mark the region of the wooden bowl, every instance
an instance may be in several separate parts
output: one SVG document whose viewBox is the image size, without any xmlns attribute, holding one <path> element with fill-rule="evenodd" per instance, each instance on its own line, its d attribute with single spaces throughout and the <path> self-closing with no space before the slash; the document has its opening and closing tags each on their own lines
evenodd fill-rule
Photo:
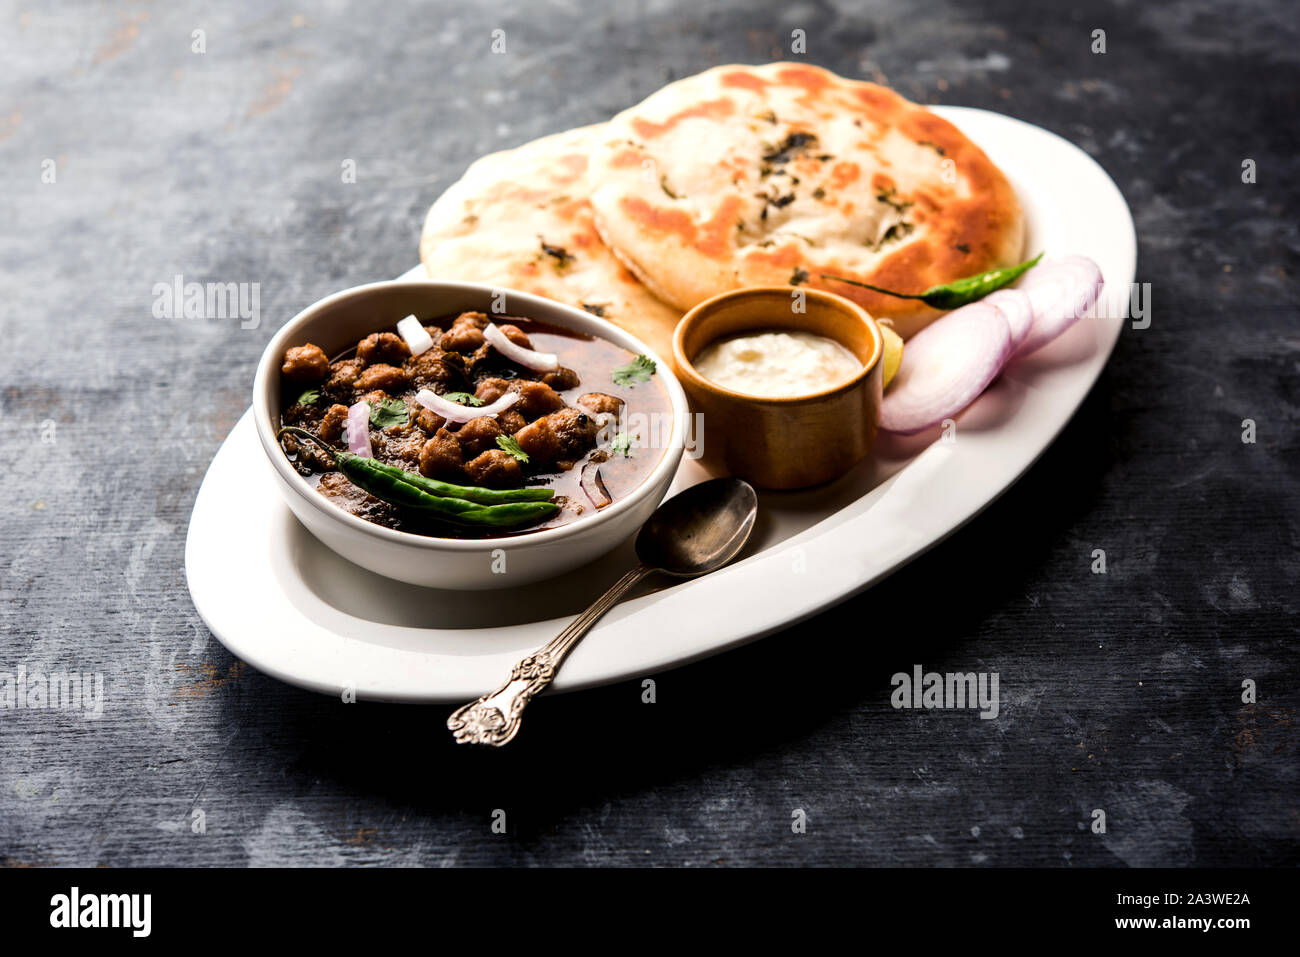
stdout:
<svg viewBox="0 0 1300 957">
<path fill-rule="evenodd" d="M 773 286 L 729 291 L 702 302 L 685 315 L 674 332 L 673 358 L 677 373 L 695 411 L 703 415 L 696 445 L 702 444 L 703 461 L 766 489 L 793 489 L 824 483 L 845 473 L 869 454 L 876 439 L 882 398 L 883 338 L 874 320 L 865 310 L 848 299 L 816 289 Z M 801 396 L 778 398 L 761 397 L 735 392 L 702 376 L 691 362 L 710 343 L 731 335 L 770 330 L 794 330 L 817 334 L 837 341 L 860 359 L 863 368 L 853 378 L 825 390 Z M 796 312 L 799 301 L 793 293 L 802 293 L 803 312 Z"/>
</svg>

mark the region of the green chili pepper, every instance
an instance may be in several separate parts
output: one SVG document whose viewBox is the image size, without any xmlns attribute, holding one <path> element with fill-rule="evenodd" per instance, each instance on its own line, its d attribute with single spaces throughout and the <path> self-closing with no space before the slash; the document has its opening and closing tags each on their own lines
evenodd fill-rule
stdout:
<svg viewBox="0 0 1300 957">
<path fill-rule="evenodd" d="M 324 448 L 333 456 L 341 472 L 353 483 L 371 495 L 389 503 L 418 510 L 455 523 L 504 527 L 536 521 L 555 514 L 560 508 L 552 502 L 536 500 L 539 492 L 552 497 L 553 491 L 536 489 L 494 490 L 437 483 L 395 466 L 384 465 L 371 458 L 337 450 L 311 432 L 292 426 L 280 428 L 277 438 L 286 432 L 312 441 Z M 462 490 L 480 497 L 480 502 L 446 493 L 450 489 Z M 441 490 L 436 494 L 422 485 L 427 482 Z M 530 497 L 522 499 L 505 497 L 523 492 Z"/>
<path fill-rule="evenodd" d="M 458 524 L 506 527 L 534 522 L 549 517 L 559 511 L 559 506 L 552 502 L 526 501 L 484 505 L 458 498 L 433 495 L 412 484 L 395 477 L 368 464 L 373 460 L 353 456 L 359 460 L 349 463 L 349 471 L 344 471 L 350 480 L 371 494 L 393 504 L 412 509 Z"/>
<path fill-rule="evenodd" d="M 472 509 L 458 514 L 455 521 L 465 524 L 474 524 L 501 527 L 509 527 L 539 521 L 550 517 L 559 511 L 559 506 L 552 502 L 537 502 L 516 502 L 485 506 L 476 506 Z"/>
<path fill-rule="evenodd" d="M 483 505 L 492 505 L 519 502 L 550 501 L 554 496 L 554 490 L 545 488 L 524 488 L 501 490 L 481 487 L 461 486 L 443 482 L 394 466 L 381 464 L 372 459 L 362 458 L 362 462 L 370 462 L 372 470 L 388 474 L 396 480 L 412 485 L 431 495 L 442 497 L 457 498 Z M 347 455 L 351 453 L 339 453 L 331 450 L 337 461 L 339 454 Z"/>
<path fill-rule="evenodd" d="M 920 294 L 905 294 L 889 290 L 855 280 L 822 273 L 821 277 L 862 287 L 893 297 L 922 300 L 933 308 L 951 310 L 980 299 L 986 295 L 1009 284 L 1038 263 L 1044 253 L 1040 254 L 1032 259 L 1016 266 L 987 272 L 932 287 Z"/>
<path fill-rule="evenodd" d="M 388 470 L 370 458 L 350 456 L 346 462 L 339 462 L 340 471 L 352 482 L 370 494 L 394 505 L 438 513 L 442 517 L 452 518 L 482 507 L 475 503 L 456 497 L 433 496 L 412 484 L 392 475 Z"/>
<path fill-rule="evenodd" d="M 517 502 L 551 501 L 554 497 L 554 490 L 547 488 L 525 488 L 502 490 L 451 484 L 428 478 L 395 466 L 386 465 L 338 450 L 310 432 L 291 426 L 281 428 L 279 435 L 287 431 L 310 439 L 323 447 L 338 461 L 343 472 L 342 458 L 360 458 L 371 463 L 372 469 L 390 474 L 393 478 L 415 486 L 435 496 L 458 498 L 480 504 L 490 505 Z"/>
<path fill-rule="evenodd" d="M 502 490 L 479 487 L 461 486 L 443 482 L 400 469 L 395 470 L 402 473 L 403 480 L 433 495 L 459 498 L 485 505 L 493 505 L 520 502 L 547 502 L 553 500 L 555 493 L 551 488 L 523 488 Z M 388 465 L 383 468 L 396 468 Z"/>
</svg>

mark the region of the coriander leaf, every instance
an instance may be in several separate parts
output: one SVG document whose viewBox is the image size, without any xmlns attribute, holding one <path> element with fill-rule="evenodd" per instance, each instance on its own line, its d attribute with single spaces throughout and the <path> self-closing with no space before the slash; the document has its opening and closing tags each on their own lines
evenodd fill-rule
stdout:
<svg viewBox="0 0 1300 957">
<path fill-rule="evenodd" d="M 523 451 L 515 437 L 510 435 L 501 435 L 496 438 L 496 443 L 498 447 L 519 461 L 525 464 L 529 462 L 529 456 Z"/>
<path fill-rule="evenodd" d="M 371 404 L 370 423 L 375 427 L 381 429 L 396 426 L 406 425 L 408 421 L 408 410 L 406 405 L 401 399 L 387 399 Z"/>
<path fill-rule="evenodd" d="M 611 441 L 611 451 L 616 454 L 620 454 L 628 458 L 632 457 L 632 442 L 640 436 L 634 435 L 629 436 L 626 432 L 621 432 Z"/>
<path fill-rule="evenodd" d="M 313 405 L 319 400 L 319 391 L 315 389 L 308 389 L 301 393 L 295 403 L 302 405 Z"/>
<path fill-rule="evenodd" d="M 618 385 L 628 387 L 634 386 L 636 383 L 648 381 L 655 371 L 656 367 L 655 361 L 644 355 L 638 355 L 634 360 L 613 370 L 612 379 Z"/>
<path fill-rule="evenodd" d="M 554 265 L 557 272 L 563 272 L 575 259 L 574 255 L 570 253 L 563 247 L 548 244 L 545 239 L 539 236 L 542 252 L 546 255 L 554 258 Z"/>
<path fill-rule="evenodd" d="M 762 158 L 765 162 L 779 164 L 788 163 L 797 156 L 808 151 L 812 147 L 818 144 L 816 135 L 806 132 L 795 132 L 789 134 L 781 143 L 775 146 L 765 146 L 765 152 Z"/>
<path fill-rule="evenodd" d="M 459 404 L 471 407 L 478 407 L 484 405 L 483 401 L 474 395 L 466 392 L 450 392 L 443 394 L 443 398 Z"/>
</svg>

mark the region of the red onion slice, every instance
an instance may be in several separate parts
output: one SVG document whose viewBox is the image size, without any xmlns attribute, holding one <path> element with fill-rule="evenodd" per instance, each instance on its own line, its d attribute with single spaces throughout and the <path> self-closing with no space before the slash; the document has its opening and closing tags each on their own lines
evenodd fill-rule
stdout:
<svg viewBox="0 0 1300 957">
<path fill-rule="evenodd" d="M 607 506 L 611 503 L 612 499 L 603 481 L 598 464 L 594 462 L 588 462 L 583 468 L 580 477 L 580 485 L 597 510 Z"/>
<path fill-rule="evenodd" d="M 1034 315 L 1031 301 L 1026 293 L 1019 289 L 1004 288 L 983 297 L 983 301 L 997 307 L 1010 328 L 1013 348 L 1024 341 L 1032 326 Z"/>
<path fill-rule="evenodd" d="M 559 367 L 558 355 L 538 352 L 515 343 L 496 325 L 490 322 L 483 330 L 485 340 L 506 358 L 529 369 L 545 372 L 554 371 Z"/>
<path fill-rule="evenodd" d="M 349 451 L 361 457 L 373 457 L 369 431 L 370 405 L 365 401 L 360 401 L 349 408 L 345 425 L 345 432 Z"/>
<path fill-rule="evenodd" d="M 1025 355 L 1034 351 L 1056 338 L 1079 319 L 1097 299 L 1104 282 L 1100 269 L 1094 261 L 1082 256 L 1068 256 L 1060 259 L 1047 261 L 1030 270 L 1017 287 L 1029 297 L 1034 315 L 1033 324 L 1028 335 L 1016 350 L 1016 355 Z"/>
<path fill-rule="evenodd" d="M 463 423 L 479 417 L 487 417 L 494 418 L 514 405 L 521 397 L 517 391 L 507 392 L 490 404 L 474 407 L 453 402 L 427 389 L 421 389 L 415 396 L 416 401 L 421 405 L 441 416 L 450 423 Z"/>
<path fill-rule="evenodd" d="M 412 356 L 418 356 L 433 346 L 433 340 L 431 336 L 413 313 L 398 321 L 395 327 L 406 343 Z"/>
<path fill-rule="evenodd" d="M 957 309 L 936 321 L 907 341 L 900 369 L 882 403 L 881 428 L 904 435 L 920 432 L 954 415 L 976 398 L 998 374 L 1012 352 L 1010 327 L 997 307 L 980 300 Z"/>
</svg>

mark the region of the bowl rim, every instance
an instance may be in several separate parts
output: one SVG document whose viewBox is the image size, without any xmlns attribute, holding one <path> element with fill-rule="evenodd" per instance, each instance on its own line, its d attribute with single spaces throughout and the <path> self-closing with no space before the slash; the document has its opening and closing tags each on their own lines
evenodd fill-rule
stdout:
<svg viewBox="0 0 1300 957">
<path fill-rule="evenodd" d="M 732 402 L 742 402 L 774 407 L 790 406 L 824 401 L 850 392 L 865 382 L 883 359 L 884 339 L 876 319 L 856 302 L 832 292 L 809 287 L 803 291 L 829 306 L 851 313 L 869 329 L 873 340 L 873 349 L 869 359 L 853 377 L 823 390 L 791 396 L 764 396 L 741 392 L 723 386 L 704 376 L 685 353 L 684 344 L 687 332 L 701 317 L 729 299 L 750 296 L 780 295 L 787 298 L 793 286 L 764 285 L 727 290 L 701 302 L 686 313 L 676 327 L 673 338 L 674 363 L 679 374 L 694 388 L 706 391 Z M 749 331 L 758 331 L 765 326 L 757 324 Z M 741 335 L 746 333 L 736 332 L 731 335 Z M 708 340 L 706 346 L 717 340 Z M 849 348 L 836 339 L 842 347 Z"/>
<path fill-rule="evenodd" d="M 669 485 L 683 454 L 690 405 L 671 365 L 639 339 L 620 328 L 567 304 L 502 286 L 445 280 L 394 279 L 367 283 L 343 289 L 313 302 L 277 329 L 259 359 L 253 383 L 253 418 L 263 449 L 276 473 L 291 491 L 329 520 L 383 542 L 430 551 L 489 552 L 498 548 L 519 548 L 550 544 L 591 533 L 633 508 L 662 483 L 666 471 Z M 606 340 L 654 360 L 672 409 L 672 431 L 656 467 L 626 496 L 595 515 L 554 528 L 506 536 L 470 539 L 441 538 L 386 528 L 346 512 L 310 489 L 305 479 L 294 470 L 275 436 L 275 429 L 267 413 L 270 386 L 277 377 L 287 343 L 327 307 L 397 287 L 416 287 L 433 295 L 440 290 L 483 294 L 486 299 L 503 292 L 511 304 L 511 315 L 529 319 L 535 309 L 554 311 L 555 315 L 542 320 Z"/>
</svg>

